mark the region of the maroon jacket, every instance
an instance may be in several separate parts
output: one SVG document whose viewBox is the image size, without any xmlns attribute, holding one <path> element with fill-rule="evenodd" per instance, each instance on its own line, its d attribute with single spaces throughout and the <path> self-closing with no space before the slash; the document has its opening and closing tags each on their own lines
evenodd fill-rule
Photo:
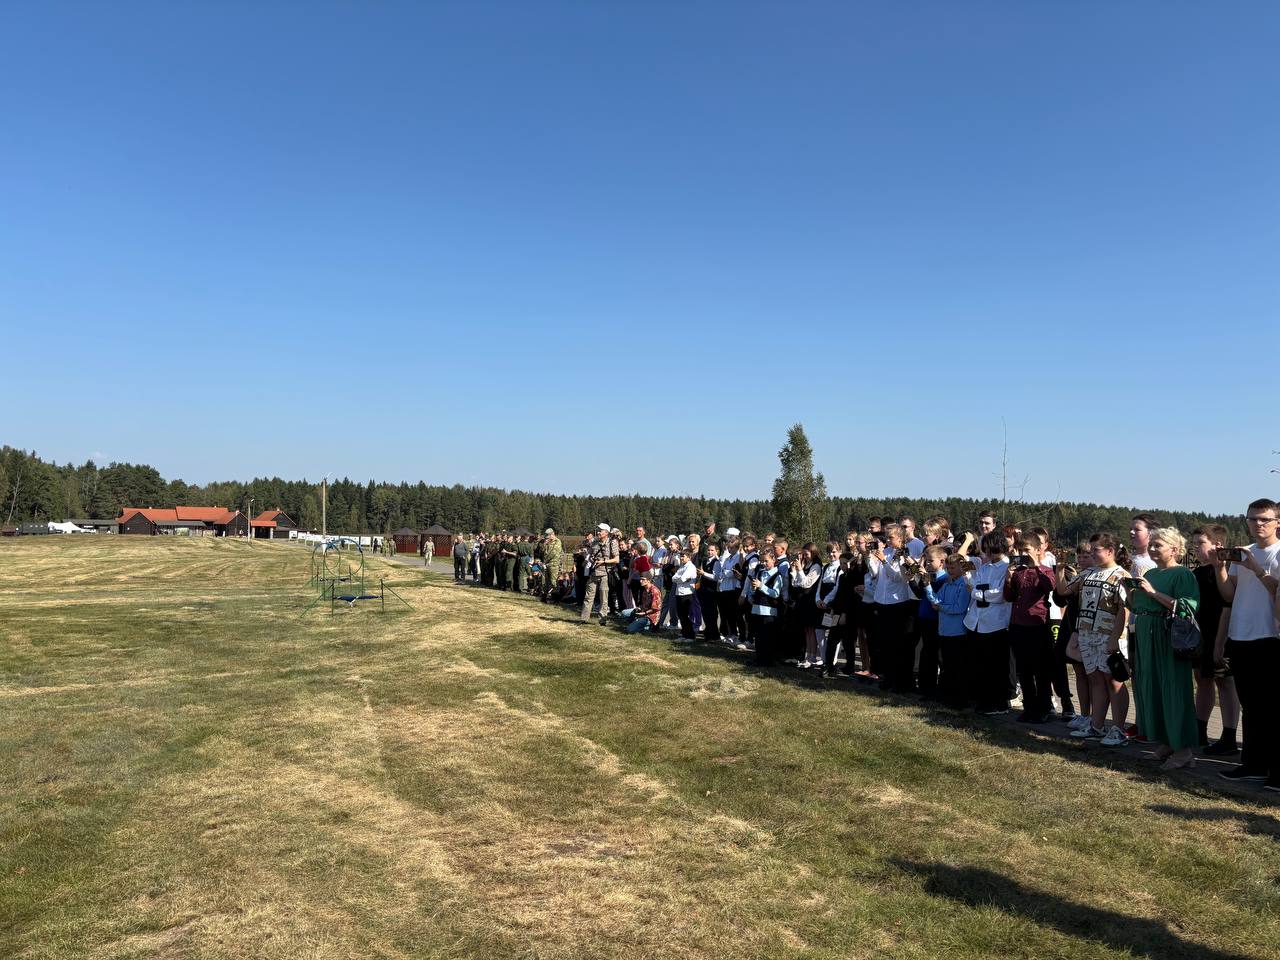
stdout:
<svg viewBox="0 0 1280 960">
<path fill-rule="evenodd" d="M 1020 626 L 1044 626 L 1049 620 L 1049 597 L 1056 585 L 1052 569 L 1043 565 L 1015 570 L 1011 567 L 1005 581 L 1004 588 L 1005 599 L 1011 603 L 1011 623 Z"/>
</svg>

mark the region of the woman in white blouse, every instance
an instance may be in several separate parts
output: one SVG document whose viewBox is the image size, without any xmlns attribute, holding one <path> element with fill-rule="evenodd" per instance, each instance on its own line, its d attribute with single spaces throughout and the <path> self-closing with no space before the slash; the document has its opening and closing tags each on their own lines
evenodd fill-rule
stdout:
<svg viewBox="0 0 1280 960">
<path fill-rule="evenodd" d="M 815 605 L 815 591 L 823 570 L 819 552 L 815 544 L 811 542 L 802 547 L 798 561 L 791 568 L 791 593 L 794 603 L 793 613 L 803 630 L 805 649 L 804 657 L 799 666 L 805 669 L 821 665 L 822 661 L 817 648 L 817 630 L 821 616 Z"/>
<path fill-rule="evenodd" d="M 834 673 L 836 648 L 840 642 L 845 618 L 839 607 L 839 596 L 843 574 L 840 559 L 842 546 L 839 541 L 828 541 L 827 546 L 829 561 L 823 568 L 815 594 L 815 605 L 819 622 L 817 629 L 818 660 L 822 663 L 824 677 Z M 853 652 L 846 650 L 847 665 L 852 666 Z"/>
<path fill-rule="evenodd" d="M 672 592 L 675 596 L 675 605 L 681 631 L 682 642 L 692 642 L 695 638 L 695 630 L 692 615 L 695 585 L 700 577 L 700 573 L 692 560 L 693 552 L 688 548 L 681 548 L 679 552 L 679 565 L 672 576 Z"/>
</svg>

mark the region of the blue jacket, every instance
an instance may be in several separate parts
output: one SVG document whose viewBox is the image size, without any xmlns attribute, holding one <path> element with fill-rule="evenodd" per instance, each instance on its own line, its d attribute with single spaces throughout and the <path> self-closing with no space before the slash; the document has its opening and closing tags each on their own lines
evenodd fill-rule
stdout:
<svg viewBox="0 0 1280 960">
<path fill-rule="evenodd" d="M 936 602 L 935 588 L 941 587 L 947 576 L 945 572 L 941 570 L 935 573 L 931 583 L 926 581 L 924 592 L 919 604 L 918 619 L 923 620 L 937 620 L 940 616 L 934 608 L 932 603 Z"/>
<path fill-rule="evenodd" d="M 970 592 L 964 578 L 953 581 L 946 577 L 940 585 L 928 587 L 928 592 L 934 596 L 939 605 L 938 610 L 939 622 L 938 635 L 947 637 L 964 636 L 966 632 L 964 618 L 970 604 Z"/>
</svg>

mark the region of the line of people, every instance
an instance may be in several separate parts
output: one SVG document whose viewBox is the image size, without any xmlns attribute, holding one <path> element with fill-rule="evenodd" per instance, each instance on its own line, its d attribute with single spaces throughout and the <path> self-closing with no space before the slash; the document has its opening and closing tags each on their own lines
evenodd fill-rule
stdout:
<svg viewBox="0 0 1280 960">
<path fill-rule="evenodd" d="M 946 517 L 930 517 L 918 534 L 913 517 L 871 518 L 866 531 L 850 531 L 844 539 L 792 549 L 784 538 L 706 525 L 704 532 L 651 540 L 642 526 L 630 537 L 604 523 L 586 534 L 573 554 L 573 569 L 560 569 L 561 550 L 552 530 L 537 541 L 503 540 L 494 555 L 542 567 L 538 580 L 498 574 L 497 583 L 578 605 L 580 620 L 622 618 L 629 633 L 679 630 L 678 643 L 721 643 L 747 651 L 761 667 L 784 661 L 831 677 L 843 673 L 890 690 L 992 715 L 1004 715 L 1020 695 L 1018 720 L 1029 724 L 1067 723 L 1073 737 L 1119 748 L 1137 737 L 1151 745 L 1167 770 L 1195 764 L 1196 753 L 1241 760 L 1221 775 L 1230 780 L 1263 781 L 1267 789 L 1280 792 L 1280 708 L 1260 685 L 1280 662 L 1276 585 L 1280 574 L 1277 506 L 1264 498 L 1249 505 L 1246 517 L 1254 542 L 1229 547 L 1225 527 L 1206 524 L 1187 537 L 1144 513 L 1133 518 L 1127 542 L 1102 531 L 1056 555 L 1043 528 L 1000 527 L 993 513 L 984 510 L 974 531 L 956 537 Z M 1192 650 L 1173 644 L 1194 622 L 1201 642 Z M 1207 724 L 1216 704 L 1221 709 L 1222 735 L 1211 744 Z M 1250 718 L 1249 739 L 1243 742 L 1242 712 Z"/>
</svg>

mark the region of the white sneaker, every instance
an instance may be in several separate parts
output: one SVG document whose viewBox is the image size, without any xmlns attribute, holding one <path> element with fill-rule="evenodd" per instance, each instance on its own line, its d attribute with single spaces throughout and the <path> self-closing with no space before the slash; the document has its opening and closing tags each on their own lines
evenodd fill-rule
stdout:
<svg viewBox="0 0 1280 960">
<path fill-rule="evenodd" d="M 1101 739 L 1100 743 L 1105 746 L 1122 746 L 1128 743 L 1129 739 L 1122 729 L 1117 726 L 1111 726 L 1106 731 L 1105 736 Z"/>
<path fill-rule="evenodd" d="M 1078 715 L 1067 724 L 1071 730 L 1083 730 L 1091 724 L 1091 718 L 1087 715 Z"/>
<path fill-rule="evenodd" d="M 1072 731 L 1070 737 L 1078 739 L 1095 739 L 1100 740 L 1110 732 L 1108 731 L 1099 731 L 1093 728 L 1090 722 L 1083 727 Z"/>
</svg>

